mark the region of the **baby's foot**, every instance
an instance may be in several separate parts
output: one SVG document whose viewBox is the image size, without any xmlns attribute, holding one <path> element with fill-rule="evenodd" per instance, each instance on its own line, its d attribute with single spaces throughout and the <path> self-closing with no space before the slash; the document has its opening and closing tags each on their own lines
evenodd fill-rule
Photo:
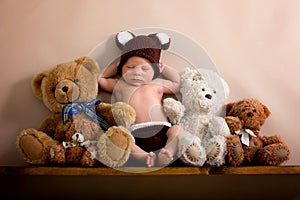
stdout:
<svg viewBox="0 0 300 200">
<path fill-rule="evenodd" d="M 155 163 L 156 158 L 156 154 L 152 152 L 148 153 L 146 161 L 147 166 L 149 167 L 153 167 Z"/>
<path fill-rule="evenodd" d="M 166 166 L 173 160 L 173 156 L 170 151 L 164 148 L 162 149 L 161 150 L 158 155 L 158 161 L 157 165 L 160 166 Z"/>
</svg>

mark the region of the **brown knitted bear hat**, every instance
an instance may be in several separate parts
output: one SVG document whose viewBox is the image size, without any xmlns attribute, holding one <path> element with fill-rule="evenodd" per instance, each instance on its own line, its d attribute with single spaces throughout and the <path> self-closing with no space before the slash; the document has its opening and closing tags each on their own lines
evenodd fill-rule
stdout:
<svg viewBox="0 0 300 200">
<path fill-rule="evenodd" d="M 154 75 L 153 79 L 159 76 L 160 72 L 159 67 L 159 63 L 161 54 L 161 50 L 167 50 L 170 45 L 170 39 L 168 35 L 164 33 L 158 33 L 147 35 L 149 36 L 143 35 L 136 36 L 132 33 L 127 31 L 121 31 L 116 36 L 116 43 L 118 47 L 122 50 L 121 60 L 118 66 L 118 74 L 122 77 L 122 68 L 129 58 L 133 56 L 137 56 L 145 58 L 150 62 L 154 70 Z"/>
</svg>

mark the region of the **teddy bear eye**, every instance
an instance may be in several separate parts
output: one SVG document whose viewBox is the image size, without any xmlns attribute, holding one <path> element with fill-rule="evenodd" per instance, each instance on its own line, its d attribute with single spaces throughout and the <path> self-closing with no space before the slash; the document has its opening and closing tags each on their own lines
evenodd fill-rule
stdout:
<svg viewBox="0 0 300 200">
<path fill-rule="evenodd" d="M 80 83 L 79 82 L 79 79 L 75 79 L 74 82 L 76 84 Z"/>
<path fill-rule="evenodd" d="M 202 91 L 205 91 L 205 88 L 202 88 Z"/>
<path fill-rule="evenodd" d="M 57 87 L 52 87 L 51 90 L 53 92 L 55 92 L 56 88 Z"/>
<path fill-rule="evenodd" d="M 242 109 L 242 112 L 245 112 L 245 109 Z"/>
<path fill-rule="evenodd" d="M 256 109 L 254 109 L 253 112 L 256 112 Z"/>
<path fill-rule="evenodd" d="M 216 90 L 213 90 L 213 93 L 216 94 L 217 93 Z"/>
</svg>

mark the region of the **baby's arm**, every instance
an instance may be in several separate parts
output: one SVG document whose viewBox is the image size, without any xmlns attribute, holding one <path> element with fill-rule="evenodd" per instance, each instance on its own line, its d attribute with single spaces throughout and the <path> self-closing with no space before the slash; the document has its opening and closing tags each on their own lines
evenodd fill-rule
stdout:
<svg viewBox="0 0 300 200">
<path fill-rule="evenodd" d="M 114 78 L 113 77 L 117 75 L 117 68 L 118 64 L 114 64 L 107 67 L 101 72 L 99 77 L 98 82 L 100 88 L 109 92 L 113 92 L 115 86 L 118 80 Z"/>
<path fill-rule="evenodd" d="M 162 63 L 161 65 L 162 65 L 161 73 L 165 79 L 159 79 L 157 80 L 160 85 L 161 83 L 164 89 L 164 93 L 169 94 L 177 93 L 179 91 L 180 87 L 180 76 L 178 72 L 176 70 L 169 66 Z"/>
</svg>

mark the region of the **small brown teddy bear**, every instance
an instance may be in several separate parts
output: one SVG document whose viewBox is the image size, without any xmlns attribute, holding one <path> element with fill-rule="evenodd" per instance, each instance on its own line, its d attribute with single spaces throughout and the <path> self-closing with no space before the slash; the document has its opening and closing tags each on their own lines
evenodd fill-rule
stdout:
<svg viewBox="0 0 300 200">
<path fill-rule="evenodd" d="M 33 78 L 32 87 L 35 94 L 52 113 L 41 124 L 38 130 L 32 128 L 22 130 L 17 139 L 17 145 L 26 162 L 30 164 L 51 164 L 89 166 L 94 166 L 99 162 L 110 167 L 118 167 L 123 165 L 129 158 L 131 147 L 133 141 L 130 133 L 127 129 L 135 120 L 135 112 L 133 108 L 127 104 L 121 102 L 113 104 L 104 103 L 96 99 L 98 92 L 98 87 L 97 78 L 99 71 L 97 63 L 91 57 L 83 57 L 73 61 L 57 65 L 46 71 L 38 74 Z"/>
<path fill-rule="evenodd" d="M 230 129 L 231 135 L 227 137 L 227 152 L 226 161 L 228 165 L 238 166 L 243 164 L 248 165 L 270 165 L 277 166 L 288 160 L 290 155 L 290 150 L 279 135 L 269 136 L 260 136 L 260 130 L 265 121 L 271 114 L 268 108 L 257 99 L 245 99 L 236 102 L 228 103 L 226 110 L 226 115 L 225 119 Z"/>
</svg>

